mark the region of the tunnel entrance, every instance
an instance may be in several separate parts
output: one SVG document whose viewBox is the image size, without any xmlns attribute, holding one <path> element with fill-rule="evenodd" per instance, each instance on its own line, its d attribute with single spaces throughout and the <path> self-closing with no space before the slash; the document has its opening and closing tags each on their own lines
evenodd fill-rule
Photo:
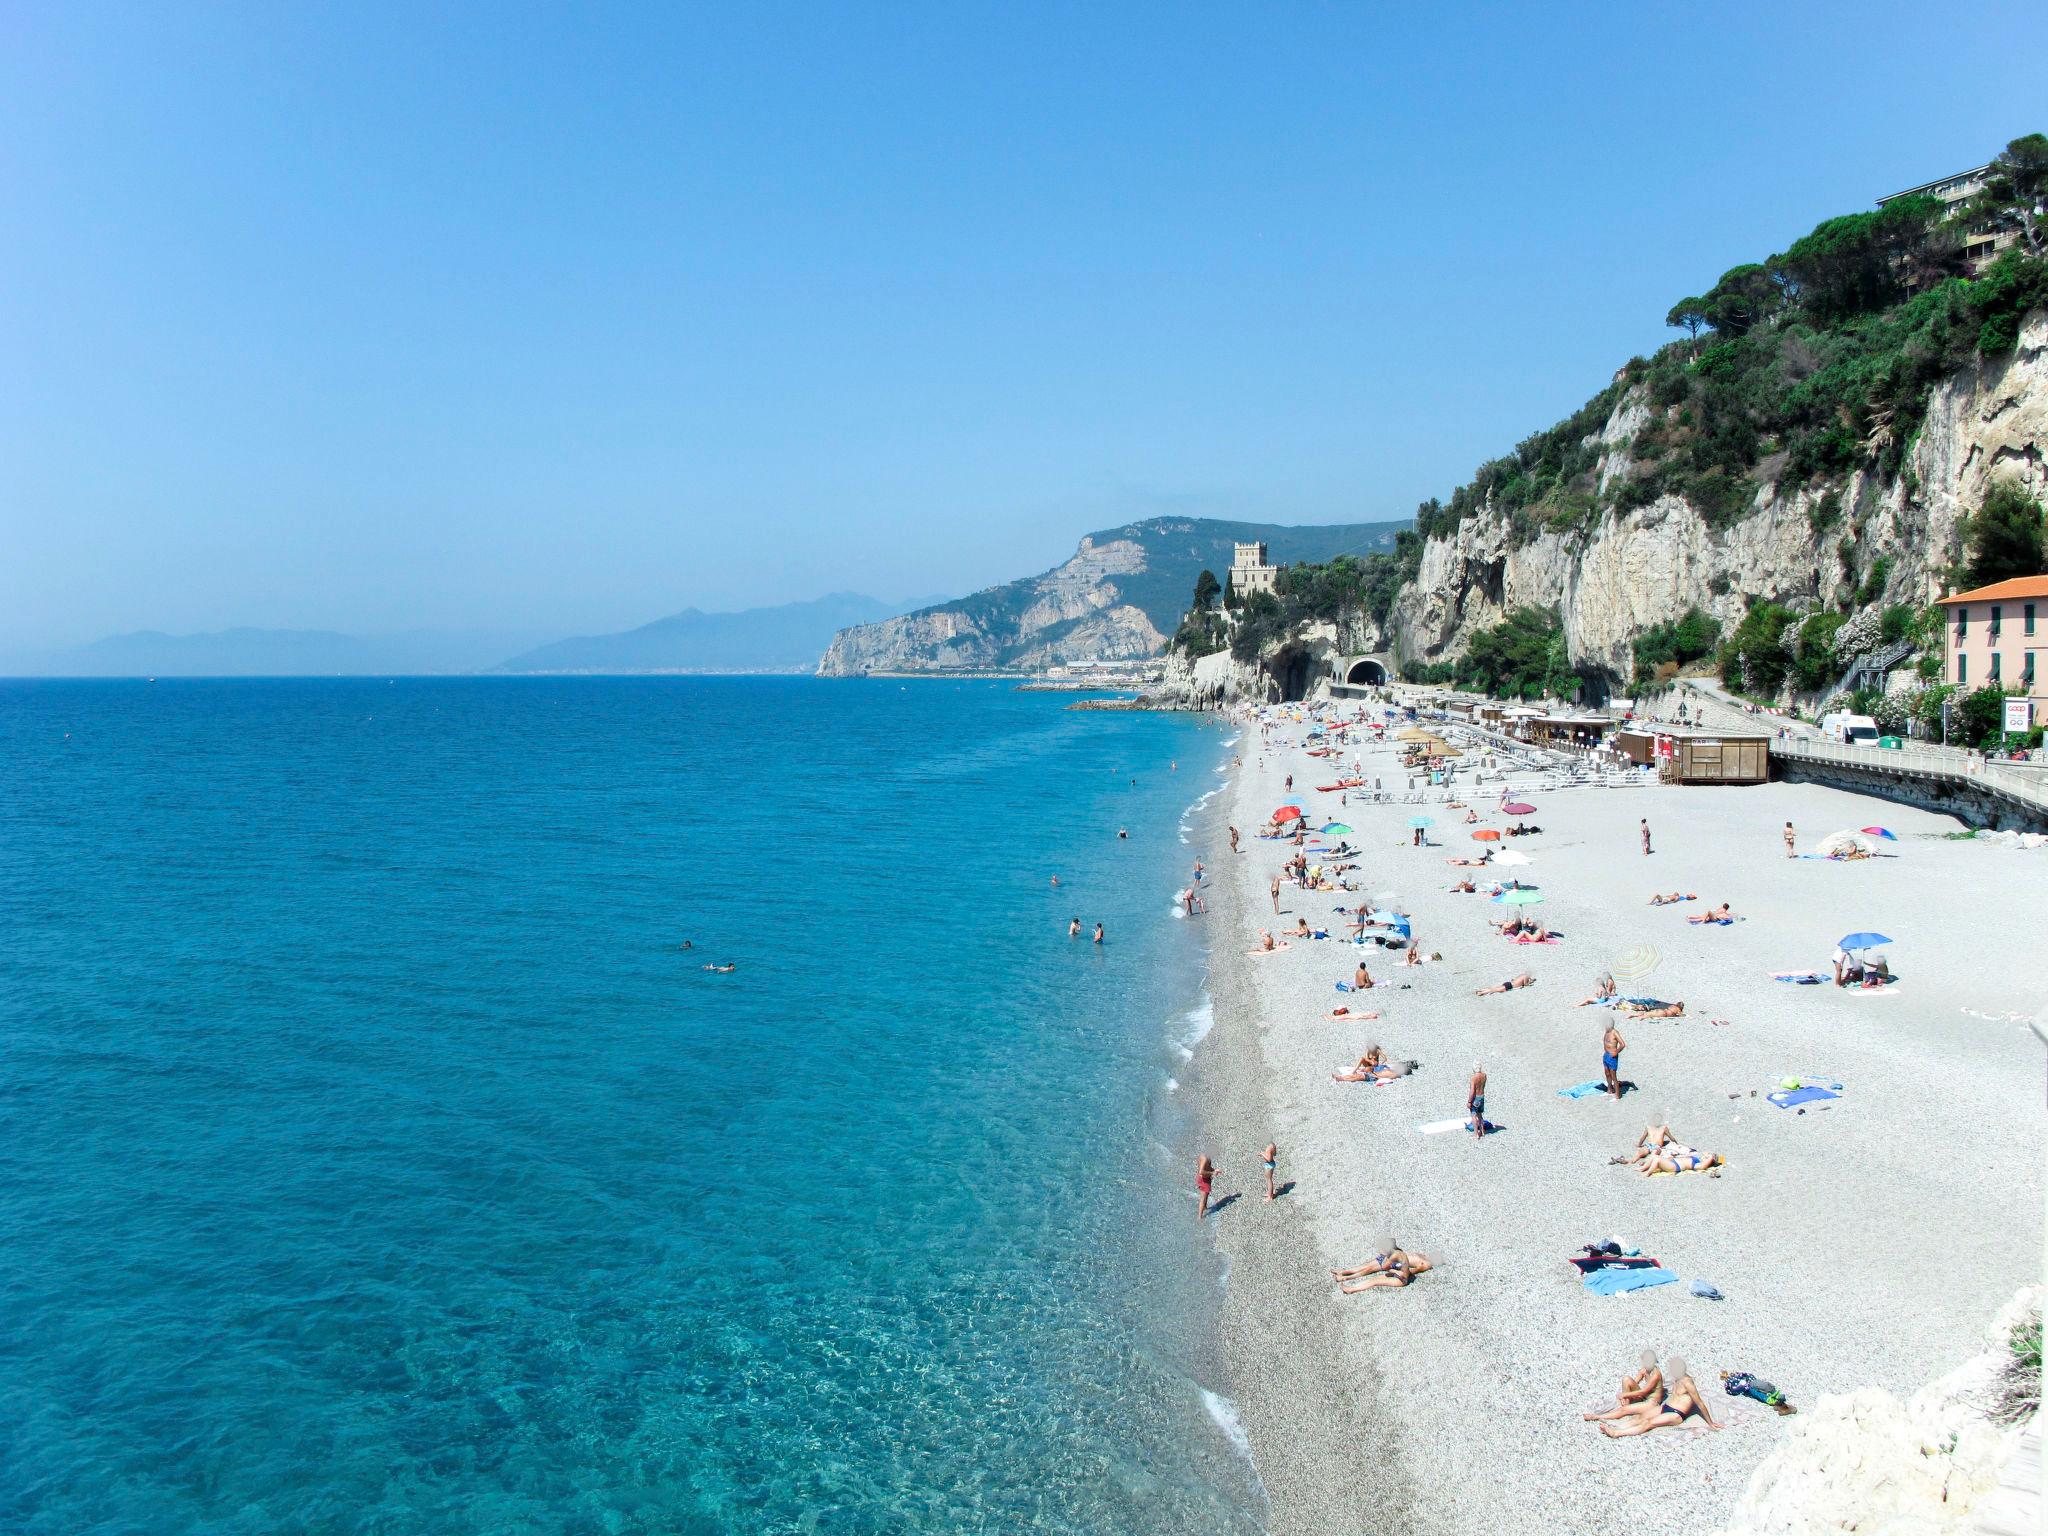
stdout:
<svg viewBox="0 0 2048 1536">
<path fill-rule="evenodd" d="M 1345 680 L 1349 685 L 1382 686 L 1388 681 L 1385 667 L 1377 660 L 1366 658 L 1353 662 L 1346 675 Z"/>
</svg>

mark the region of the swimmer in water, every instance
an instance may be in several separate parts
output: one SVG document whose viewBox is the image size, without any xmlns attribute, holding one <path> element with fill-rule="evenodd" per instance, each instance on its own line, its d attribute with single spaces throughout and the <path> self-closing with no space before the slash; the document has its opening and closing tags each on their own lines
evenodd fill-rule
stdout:
<svg viewBox="0 0 2048 1536">
<path fill-rule="evenodd" d="M 1078 916 L 1074 916 L 1070 921 L 1068 932 L 1070 938 L 1078 937 L 1080 935 L 1081 925 Z"/>
<path fill-rule="evenodd" d="M 1099 920 L 1094 927 L 1092 943 L 1099 946 L 1104 944 L 1104 926 Z"/>
</svg>

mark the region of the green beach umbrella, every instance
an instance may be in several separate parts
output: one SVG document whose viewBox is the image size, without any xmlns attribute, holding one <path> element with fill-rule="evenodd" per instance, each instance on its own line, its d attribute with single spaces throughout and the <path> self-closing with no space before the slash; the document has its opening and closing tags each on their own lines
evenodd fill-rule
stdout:
<svg viewBox="0 0 2048 1536">
<path fill-rule="evenodd" d="M 1324 834 L 1349 834 L 1354 830 L 1350 825 L 1339 822 L 1334 822 L 1326 825 L 1321 829 Z"/>
<path fill-rule="evenodd" d="M 1537 890 L 1516 888 L 1504 893 L 1501 899 L 1504 904 L 1523 906 L 1537 904 L 1543 900 L 1541 893 Z"/>
</svg>

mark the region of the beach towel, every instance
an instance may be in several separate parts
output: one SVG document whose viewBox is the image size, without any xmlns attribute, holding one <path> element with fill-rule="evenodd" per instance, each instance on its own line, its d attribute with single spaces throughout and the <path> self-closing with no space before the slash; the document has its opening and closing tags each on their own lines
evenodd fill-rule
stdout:
<svg viewBox="0 0 2048 1536">
<path fill-rule="evenodd" d="M 1621 1269 L 1605 1268 L 1586 1275 L 1583 1282 L 1585 1288 L 1595 1294 L 1610 1296 L 1679 1282 L 1680 1278 L 1675 1272 L 1660 1266 Z"/>
<path fill-rule="evenodd" d="M 1796 1089 L 1780 1090 L 1766 1095 L 1768 1101 L 1780 1108 L 1789 1109 L 1812 1102 L 1837 1099 L 1841 1094 L 1817 1087 L 1801 1087 Z"/>
<path fill-rule="evenodd" d="M 1525 945 L 1538 944 L 1557 944 L 1562 936 L 1554 933 L 1542 940 L 1527 936 L 1515 936 L 1511 942 Z"/>
<path fill-rule="evenodd" d="M 1799 985 L 1816 985 L 1830 979 L 1826 974 L 1814 972 L 1772 972 L 1772 979 L 1784 983 Z"/>
<path fill-rule="evenodd" d="M 1421 1134 L 1432 1135 L 1470 1128 L 1469 1116 L 1423 1123 L 1416 1127 Z"/>
<path fill-rule="evenodd" d="M 1604 1092 L 1605 1084 L 1598 1080 L 1590 1080 L 1558 1091 L 1558 1096 L 1574 1100 Z"/>
</svg>

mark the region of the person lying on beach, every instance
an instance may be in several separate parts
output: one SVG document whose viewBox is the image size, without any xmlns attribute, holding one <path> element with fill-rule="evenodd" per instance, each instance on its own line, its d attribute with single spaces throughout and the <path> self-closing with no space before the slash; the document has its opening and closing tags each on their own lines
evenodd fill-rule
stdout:
<svg viewBox="0 0 2048 1536">
<path fill-rule="evenodd" d="M 1728 923 L 1734 920 L 1729 904 L 1724 902 L 1718 906 L 1700 914 L 1689 915 L 1685 920 L 1690 924 L 1698 925 Z"/>
<path fill-rule="evenodd" d="M 1677 1143 L 1673 1141 L 1645 1158 L 1641 1166 L 1644 1175 L 1677 1174 L 1693 1171 L 1707 1171 L 1711 1177 L 1719 1177 L 1719 1169 L 1725 1165 L 1725 1159 L 1718 1153 L 1704 1153 Z"/>
<path fill-rule="evenodd" d="M 1447 864 L 1456 867 L 1484 867 L 1487 863 L 1490 855 L 1483 855 L 1479 858 L 1453 857 L 1446 860 Z"/>
<path fill-rule="evenodd" d="M 1650 899 L 1648 905 L 1659 906 L 1692 901 L 1698 899 L 1694 893 L 1685 893 L 1673 892 L 1668 894 L 1653 895 Z"/>
<path fill-rule="evenodd" d="M 1377 1010 L 1354 1012 L 1344 1005 L 1340 1005 L 1326 1014 L 1325 1019 L 1332 1021 L 1369 1021 L 1376 1020 L 1381 1016 Z"/>
<path fill-rule="evenodd" d="M 1586 1423 L 1632 1417 L 1646 1401 L 1661 1400 L 1664 1382 L 1654 1351 L 1646 1349 L 1640 1354 L 1637 1371 L 1625 1375 L 1615 1406 L 1603 1412 L 1581 1415 Z"/>
<path fill-rule="evenodd" d="M 1534 984 L 1535 978 L 1527 973 L 1522 973 L 1494 986 L 1477 989 L 1474 996 L 1496 995 L 1527 987 Z"/>
<path fill-rule="evenodd" d="M 1596 989 L 1592 995 L 1580 1001 L 1576 1006 L 1604 1005 L 1613 1001 L 1617 996 L 1616 985 L 1611 973 L 1602 973 L 1596 985 Z"/>
<path fill-rule="evenodd" d="M 1292 947 L 1287 943 L 1275 941 L 1270 931 L 1261 928 L 1259 948 L 1247 952 L 1255 956 L 1280 952 Z"/>
<path fill-rule="evenodd" d="M 1639 1000 L 1623 999 L 1615 1005 L 1618 1011 L 1628 1013 L 1636 1017 L 1649 1019 L 1683 1017 L 1685 1010 L 1684 1002 L 1664 1002 L 1660 1000 Z"/>
<path fill-rule="evenodd" d="M 1459 878 L 1461 879 L 1447 889 L 1452 893 L 1475 893 L 1476 887 L 1470 875 Z"/>
<path fill-rule="evenodd" d="M 1664 1115 L 1658 1114 L 1655 1124 L 1647 1125 L 1639 1135 L 1631 1152 L 1610 1157 L 1610 1163 L 1633 1165 L 1658 1155 L 1663 1147 L 1677 1143 Z"/>
<path fill-rule="evenodd" d="M 1332 1074 L 1334 1081 L 1373 1081 L 1385 1067 L 1384 1053 L 1380 1045 L 1374 1043 L 1358 1060 L 1351 1069 L 1346 1072 Z"/>
<path fill-rule="evenodd" d="M 1417 1276 L 1427 1272 L 1434 1266 L 1426 1255 L 1417 1251 L 1405 1250 L 1390 1244 L 1389 1250 L 1377 1257 L 1378 1268 L 1341 1282 L 1338 1289 L 1345 1294 L 1354 1294 L 1374 1288 L 1399 1288 L 1407 1286 Z"/>
<path fill-rule="evenodd" d="M 1640 1435 L 1658 1428 L 1677 1427 L 1696 1417 L 1710 1430 L 1723 1427 L 1713 1419 L 1704 1395 L 1692 1380 L 1684 1358 L 1674 1355 L 1664 1363 L 1662 1393 L 1656 1397 L 1645 1398 L 1631 1415 L 1599 1423 L 1601 1433 L 1618 1438 Z"/>
</svg>

